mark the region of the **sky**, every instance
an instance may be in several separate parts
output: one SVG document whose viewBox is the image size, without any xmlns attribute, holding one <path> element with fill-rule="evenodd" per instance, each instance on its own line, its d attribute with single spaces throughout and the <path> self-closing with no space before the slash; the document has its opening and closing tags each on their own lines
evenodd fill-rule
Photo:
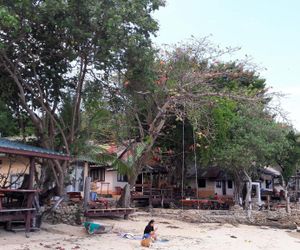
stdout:
<svg viewBox="0 0 300 250">
<path fill-rule="evenodd" d="M 237 56 L 243 57 L 247 55 L 252 57 L 254 62 L 260 70 L 260 75 L 267 80 L 267 86 L 272 87 L 270 91 L 283 93 L 284 97 L 280 99 L 281 105 L 289 120 L 298 131 L 300 131 L 300 16 L 300 0 L 167 0 L 166 7 L 162 8 L 154 14 L 154 18 L 158 20 L 160 28 L 154 41 L 157 45 L 166 44 L 170 44 L 183 41 L 193 36 L 199 38 L 210 35 L 212 42 L 223 47 L 229 46 L 236 47 L 242 47 Z"/>
</svg>

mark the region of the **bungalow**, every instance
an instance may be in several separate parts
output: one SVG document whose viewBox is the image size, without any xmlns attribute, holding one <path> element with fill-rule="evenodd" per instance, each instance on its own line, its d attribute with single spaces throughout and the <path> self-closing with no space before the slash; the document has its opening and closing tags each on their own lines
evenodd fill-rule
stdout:
<svg viewBox="0 0 300 250">
<path fill-rule="evenodd" d="M 127 176 L 120 173 L 114 168 L 112 168 L 110 162 L 105 163 L 105 161 L 101 163 L 95 161 L 87 158 L 83 159 L 82 158 L 75 164 L 83 166 L 84 170 L 81 170 L 81 176 L 83 172 L 83 178 L 84 180 L 87 176 L 91 177 L 91 183 L 92 181 L 91 190 L 99 194 L 106 195 L 120 195 L 122 190 L 128 182 Z M 151 157 L 147 160 L 147 164 L 144 168 L 144 171 L 138 176 L 136 186 L 136 191 L 143 191 L 144 186 L 149 188 L 150 182 L 150 173 L 152 173 L 152 184 L 153 188 L 161 188 L 166 185 L 166 169 L 158 164 L 157 160 L 153 159 L 156 157 Z M 105 150 L 109 155 L 114 155 L 121 160 L 130 164 L 132 160 L 134 153 L 137 153 L 142 145 L 141 143 L 136 143 L 128 144 L 124 143 L 124 145 L 118 146 L 112 143 L 113 144 L 99 145 L 99 147 Z M 77 174 L 73 173 L 73 177 Z M 83 187 L 83 184 L 78 186 Z M 78 180 L 74 182 L 75 184 Z"/>
<path fill-rule="evenodd" d="M 92 181 L 91 189 L 92 191 L 102 195 L 120 195 L 122 190 L 128 182 L 127 176 L 119 173 L 116 169 L 111 167 L 110 163 L 105 161 L 102 162 L 86 157 L 81 156 L 77 158 L 77 160 L 72 163 L 73 169 L 70 175 L 70 185 L 66 189 L 67 192 L 83 192 L 84 186 L 84 181 L 87 177 L 91 177 L 91 183 Z M 113 144 L 106 144 L 104 145 L 99 145 L 99 147 L 108 154 L 114 155 L 126 161 L 130 153 L 126 146 L 122 146 L 118 147 Z"/>
<path fill-rule="evenodd" d="M 291 197 L 291 201 L 300 201 L 300 172 L 298 169 L 295 175 L 290 177 L 289 179 L 288 188 L 289 196 Z"/>
<path fill-rule="evenodd" d="M 83 192 L 84 188 L 84 181 L 86 177 L 91 177 L 92 187 L 91 186 L 92 191 L 98 194 L 113 195 L 120 195 L 122 189 L 127 183 L 127 176 L 119 174 L 117 170 L 108 166 L 104 164 L 97 163 L 93 160 L 81 157 L 81 158 L 75 161 L 71 165 L 72 167 L 72 171 L 70 175 L 70 184 L 66 188 L 66 193 L 73 192 Z"/>
<path fill-rule="evenodd" d="M 231 177 L 223 170 L 217 167 L 210 167 L 208 168 L 204 168 L 198 169 L 197 175 L 198 195 L 201 198 L 213 197 L 216 193 L 220 197 L 234 197 L 234 183 Z M 187 178 L 187 186 L 196 192 L 197 187 L 196 184 L 196 175 L 194 170 L 189 172 Z"/>
<path fill-rule="evenodd" d="M 259 169 L 259 179 L 260 185 L 262 192 L 272 192 L 277 189 L 281 187 L 282 188 L 279 183 L 280 183 L 281 179 L 280 181 L 281 172 L 279 171 L 274 167 L 266 167 Z"/>
<path fill-rule="evenodd" d="M 91 178 L 92 184 L 92 191 L 99 193 L 97 194 L 121 195 L 121 191 L 125 186 L 128 182 L 127 177 L 128 176 L 120 174 L 117 170 L 108 166 L 106 166 L 95 164 L 89 164 L 89 171 L 88 176 L 92 177 Z"/>
</svg>

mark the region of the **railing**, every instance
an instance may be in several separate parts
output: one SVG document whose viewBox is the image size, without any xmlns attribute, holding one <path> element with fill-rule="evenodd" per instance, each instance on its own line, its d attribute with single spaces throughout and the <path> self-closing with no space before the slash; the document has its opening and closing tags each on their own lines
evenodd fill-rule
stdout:
<svg viewBox="0 0 300 250">
<path fill-rule="evenodd" d="M 134 190 L 133 195 L 140 196 L 153 196 L 154 198 L 157 197 L 172 198 L 173 196 L 173 188 L 154 188 L 149 184 L 137 184 L 134 186 Z"/>
</svg>

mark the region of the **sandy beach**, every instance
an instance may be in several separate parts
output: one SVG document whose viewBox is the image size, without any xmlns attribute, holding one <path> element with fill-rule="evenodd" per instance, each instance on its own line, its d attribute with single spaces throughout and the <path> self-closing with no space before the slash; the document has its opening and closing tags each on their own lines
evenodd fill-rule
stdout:
<svg viewBox="0 0 300 250">
<path fill-rule="evenodd" d="M 155 220 L 159 230 L 159 235 L 161 239 L 167 239 L 169 242 L 155 242 L 149 249 L 171 249 L 175 250 L 186 249 L 222 249 L 226 250 L 241 249 L 290 249 L 299 249 L 300 245 L 300 233 L 290 230 L 277 229 L 266 227 L 261 227 L 242 225 L 235 226 L 228 224 L 205 224 L 189 223 L 160 217 L 156 217 Z M 24 232 L 13 233 L 0 230 L 0 249 L 20 250 L 43 249 L 72 250 L 79 249 L 94 250 L 103 249 L 107 250 L 112 249 L 121 249 L 125 250 L 138 249 L 147 249 L 140 247 L 140 240 L 122 238 L 121 233 L 130 233 L 139 236 L 142 234 L 144 227 L 151 218 L 148 216 L 139 216 L 128 220 L 114 219 L 94 220 L 100 223 L 114 225 L 113 229 L 110 233 L 99 235 L 87 235 L 81 226 L 71 226 L 62 224 L 52 225 L 43 223 L 41 231 L 30 234 L 30 238 L 26 238 Z"/>
</svg>

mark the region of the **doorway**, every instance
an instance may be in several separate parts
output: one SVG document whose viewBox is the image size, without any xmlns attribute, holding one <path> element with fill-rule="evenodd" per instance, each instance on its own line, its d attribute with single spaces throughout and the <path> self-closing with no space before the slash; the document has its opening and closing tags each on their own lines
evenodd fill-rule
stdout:
<svg viewBox="0 0 300 250">
<path fill-rule="evenodd" d="M 222 195 L 226 195 L 226 182 L 224 179 L 222 182 Z"/>
</svg>

